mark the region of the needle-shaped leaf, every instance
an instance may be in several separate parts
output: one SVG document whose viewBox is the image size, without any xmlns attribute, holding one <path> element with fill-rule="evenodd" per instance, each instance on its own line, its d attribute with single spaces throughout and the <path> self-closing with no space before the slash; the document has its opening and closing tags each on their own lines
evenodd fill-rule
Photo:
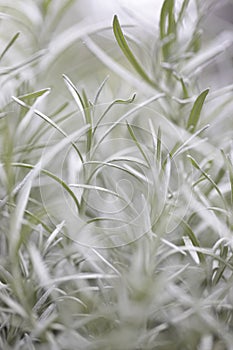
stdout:
<svg viewBox="0 0 233 350">
<path fill-rule="evenodd" d="M 63 77 L 66 84 L 70 92 L 79 108 L 81 112 L 83 119 L 84 123 L 86 120 L 84 108 L 85 110 L 85 107 L 84 103 L 82 99 L 82 98 L 77 89 L 70 79 L 64 74 L 63 73 Z"/>
<path fill-rule="evenodd" d="M 51 90 L 50 88 L 46 88 L 44 89 L 38 90 L 24 95 L 18 96 L 19 99 L 24 101 L 27 100 L 36 99 L 41 96 L 45 94 L 45 93 L 49 93 Z"/>
<path fill-rule="evenodd" d="M 36 109 L 35 108 L 34 113 L 45 121 L 52 126 L 60 133 L 65 137 L 68 138 L 68 135 L 61 129 L 59 125 L 56 124 L 53 120 L 43 113 Z M 13 96 L 13 100 L 23 107 L 28 109 L 32 108 L 20 99 Z M 81 153 L 76 145 L 72 140 L 71 143 L 73 147 L 78 154 L 83 164 L 83 158 Z"/>
<path fill-rule="evenodd" d="M 160 35 L 161 39 L 163 39 L 168 35 L 172 33 L 172 21 L 174 14 L 173 15 L 174 4 L 174 0 L 165 0 L 162 7 L 160 17 Z"/>
<path fill-rule="evenodd" d="M 108 112 L 110 111 L 112 107 L 118 104 L 129 104 L 133 102 L 135 100 L 136 94 L 132 94 L 134 95 L 130 98 L 126 100 L 120 99 L 115 100 L 110 104 L 99 118 L 94 129 L 93 133 L 95 133 L 99 125 Z"/>
<path fill-rule="evenodd" d="M 189 116 L 187 127 L 189 129 L 193 132 L 194 132 L 198 123 L 205 100 L 209 92 L 209 89 L 205 89 L 197 98 L 196 101 L 195 101 Z"/>
<path fill-rule="evenodd" d="M 142 180 L 137 176 L 136 176 L 134 171 L 128 169 L 128 165 L 127 167 L 123 167 L 119 165 L 111 163 L 111 162 L 92 161 L 91 161 L 87 162 L 86 162 L 83 164 L 84 166 L 90 164 L 90 165 L 93 164 L 98 165 L 92 172 L 89 177 L 88 179 L 88 183 L 89 182 L 96 172 L 100 170 L 103 167 L 108 167 L 120 170 L 121 171 L 125 172 L 131 176 L 135 177 L 138 180 Z"/>
<path fill-rule="evenodd" d="M 226 203 L 222 193 L 217 185 L 212 179 L 200 166 L 197 162 L 192 156 L 188 155 L 187 157 L 189 158 L 193 166 L 201 172 L 205 179 L 207 179 L 215 189 L 216 191 L 219 195 L 222 200 L 225 207 L 226 209 Z"/>
<path fill-rule="evenodd" d="M 156 156 L 157 162 L 160 166 L 161 162 L 162 155 L 161 150 L 161 129 L 159 126 L 157 136 L 157 147 Z"/>
<path fill-rule="evenodd" d="M 124 201 L 126 200 L 120 195 L 118 193 L 111 190 L 107 189 L 103 187 L 93 185 L 83 184 L 69 184 L 70 187 L 85 189 L 89 190 L 93 190 L 105 193 L 111 195 L 112 195 L 119 198 Z"/>
<path fill-rule="evenodd" d="M 191 240 L 188 236 L 184 236 L 183 239 L 185 246 L 189 251 L 189 253 L 192 258 L 197 265 L 198 263 L 199 265 L 200 261 L 199 257 L 197 253 L 193 248 L 194 246 Z"/>
<path fill-rule="evenodd" d="M 47 253 L 48 248 L 52 245 L 53 241 L 55 241 L 55 240 L 57 236 L 61 231 L 65 224 L 65 220 L 64 219 L 61 223 L 56 226 L 55 230 L 51 233 L 46 242 L 44 247 L 44 251 L 43 253 L 44 255 L 46 251 Z"/>
<path fill-rule="evenodd" d="M 63 187 L 65 191 L 67 191 L 74 201 L 75 204 L 78 210 L 79 210 L 79 203 L 77 198 L 73 192 L 65 182 L 57 176 L 49 171 L 45 169 L 41 169 L 41 173 L 51 178 L 58 183 Z M 32 169 L 36 168 L 33 165 L 24 163 L 12 163 L 11 165 L 15 167 L 19 167 L 28 169 Z"/>
<path fill-rule="evenodd" d="M 224 272 L 226 268 L 226 265 L 224 263 L 220 262 L 219 261 L 219 265 L 215 272 L 212 282 L 212 283 L 215 287 L 220 280 L 223 275 Z M 228 246 L 224 246 L 222 247 L 221 248 L 220 257 L 225 261 L 227 261 L 228 251 Z"/>
<path fill-rule="evenodd" d="M 92 106 L 87 97 L 85 90 L 83 88 L 82 94 L 83 98 L 82 98 L 84 109 L 84 111 L 86 123 L 90 125 L 91 126 L 88 132 L 87 133 L 87 153 L 90 151 L 92 143 L 92 138 L 93 134 L 92 127 L 93 123 L 92 118 L 92 109 L 91 111 Z"/>
<path fill-rule="evenodd" d="M 14 263 L 16 258 L 19 247 L 22 242 L 21 229 L 23 223 L 23 219 L 25 214 L 25 210 L 27 206 L 29 199 L 30 193 L 32 186 L 32 182 L 29 178 L 21 189 L 18 194 L 16 206 L 14 211 L 10 225 L 10 254 L 12 261 L 12 263 Z"/>
<path fill-rule="evenodd" d="M 25 212 L 25 215 L 29 217 L 32 221 L 40 224 L 46 231 L 50 233 L 51 231 L 50 227 L 37 215 L 26 209 L 25 208 L 24 214 Z M 6 202 L 6 205 L 9 207 L 16 208 L 16 205 L 10 202 Z"/>
<path fill-rule="evenodd" d="M 184 150 L 186 150 L 190 148 L 186 146 L 197 137 L 209 127 L 209 125 L 207 125 L 197 131 L 193 134 L 185 141 L 181 144 L 182 145 L 177 144 L 178 147 L 174 147 L 172 151 L 170 153 L 172 157 L 173 158 L 179 154 Z M 200 141 L 201 143 L 203 139 L 201 139 Z"/>
<path fill-rule="evenodd" d="M 156 88 L 156 84 L 152 81 L 145 71 L 132 52 L 127 42 L 123 33 L 117 16 L 115 14 L 113 22 L 113 28 L 114 34 L 119 46 L 126 57 L 131 64 L 138 73 L 147 83 Z"/>
<path fill-rule="evenodd" d="M 0 62 L 4 56 L 14 43 L 16 41 L 20 34 L 20 32 L 17 32 L 12 38 L 4 49 L 0 55 Z"/>
<path fill-rule="evenodd" d="M 192 229 L 188 223 L 187 223 L 183 220 L 181 220 L 181 225 L 185 233 L 190 240 L 192 242 L 193 246 L 198 247 L 200 248 L 200 244 Z M 201 263 L 205 262 L 205 256 L 201 252 L 197 252 L 198 257 Z"/>
<path fill-rule="evenodd" d="M 135 143 L 140 152 L 148 165 L 149 167 L 150 165 L 150 163 L 144 151 L 143 150 L 143 149 L 134 132 L 132 128 L 128 123 L 127 121 L 127 127 L 131 137 Z"/>
<path fill-rule="evenodd" d="M 183 98 L 186 99 L 190 96 L 189 95 L 187 87 L 183 79 L 184 78 L 180 78 L 180 82 L 182 87 L 183 94 Z"/>
<path fill-rule="evenodd" d="M 107 76 L 101 84 L 98 89 L 95 96 L 93 104 L 94 106 L 97 105 L 98 100 L 103 89 L 105 85 L 109 78 L 109 76 Z"/>
<path fill-rule="evenodd" d="M 163 50 L 163 56 L 165 60 L 169 57 L 169 54 L 171 43 L 175 38 L 176 36 L 176 25 L 174 13 L 174 0 L 165 0 L 162 7 L 160 17 L 160 38 L 163 43 L 162 52 Z M 171 39 L 168 38 L 170 37 Z"/>
<path fill-rule="evenodd" d="M 178 17 L 177 22 L 181 22 L 182 21 L 185 14 L 186 14 L 187 8 L 189 4 L 190 0 L 184 0 L 179 13 Z"/>
<path fill-rule="evenodd" d="M 142 108 L 159 99 L 165 97 L 165 93 L 161 93 L 154 96 L 153 96 L 147 100 L 137 105 L 133 108 L 120 117 L 120 118 L 113 123 L 111 125 L 104 133 L 100 138 L 95 146 L 92 156 L 96 151 L 104 139 L 117 125 L 130 116 L 139 110 L 143 109 Z"/>
</svg>

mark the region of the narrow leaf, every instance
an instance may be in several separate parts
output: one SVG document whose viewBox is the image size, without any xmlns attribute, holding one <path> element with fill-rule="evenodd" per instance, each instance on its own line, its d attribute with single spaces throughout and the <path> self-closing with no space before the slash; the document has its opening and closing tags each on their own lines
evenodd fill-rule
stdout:
<svg viewBox="0 0 233 350">
<path fill-rule="evenodd" d="M 51 230 L 47 224 L 41 220 L 38 216 L 26 209 L 25 209 L 24 213 L 35 222 L 40 224 L 49 234 Z M 7 206 L 10 207 L 15 208 L 16 206 L 15 204 L 8 202 L 6 202 Z"/>
<path fill-rule="evenodd" d="M 135 143 L 143 157 L 148 165 L 149 167 L 150 165 L 150 163 L 144 151 L 143 150 L 142 146 L 141 146 L 139 141 L 138 141 L 136 136 L 132 128 L 128 123 L 129 122 L 125 122 L 127 123 L 127 127 L 131 137 Z"/>
<path fill-rule="evenodd" d="M 194 249 L 192 249 L 194 246 L 191 240 L 188 236 L 184 236 L 183 239 L 185 245 L 187 249 L 192 248 L 189 251 L 189 253 L 192 258 L 196 264 L 199 264 L 200 262 L 199 257 L 197 253 Z"/>
<path fill-rule="evenodd" d="M 180 145 L 182 146 L 179 146 L 173 149 L 170 153 L 172 157 L 173 158 L 179 154 L 184 150 L 187 150 L 187 148 L 186 146 L 203 132 L 209 127 L 209 124 L 208 124 L 190 136 L 190 138 L 189 138 Z M 202 141 L 201 139 L 200 142 Z"/>
<path fill-rule="evenodd" d="M 12 38 L 5 48 L 2 52 L 0 56 L 0 60 L 2 60 L 2 59 L 7 52 L 17 39 L 19 37 L 20 33 L 21 32 L 17 32 Z"/>
<path fill-rule="evenodd" d="M 222 200 L 225 207 L 226 209 L 226 203 L 224 198 L 218 186 L 217 185 L 212 179 L 199 165 L 194 158 L 189 155 L 187 157 L 189 158 L 193 166 L 201 172 L 204 177 L 208 180 L 215 189 L 219 195 Z"/>
<path fill-rule="evenodd" d="M 10 255 L 12 259 L 12 263 L 14 263 L 14 261 L 17 255 L 17 251 L 19 247 L 21 240 L 21 229 L 25 212 L 26 207 L 28 203 L 30 193 L 32 185 L 32 182 L 29 178 L 21 189 L 18 195 L 16 206 L 11 220 L 10 223 Z"/>
<path fill-rule="evenodd" d="M 189 4 L 190 0 L 184 0 L 179 13 L 178 17 L 177 22 L 181 22 L 182 21 L 184 16 L 187 12 L 186 13 L 187 9 L 187 8 Z"/>
<path fill-rule="evenodd" d="M 21 100 L 36 99 L 39 97 L 45 94 L 46 93 L 48 93 L 52 90 L 49 88 L 44 88 L 46 89 L 42 89 L 34 92 L 19 96 L 17 97 Z"/>
<path fill-rule="evenodd" d="M 83 119 L 84 122 L 86 122 L 85 111 L 84 112 L 85 106 L 81 96 L 78 91 L 77 89 L 70 79 L 64 74 L 63 73 L 63 78 L 70 92 L 79 108 L 81 112 Z"/>
<path fill-rule="evenodd" d="M 163 43 L 163 49 L 162 47 L 163 55 L 164 59 L 166 60 L 169 56 L 169 51 L 171 44 L 171 42 L 175 39 L 176 33 L 176 25 L 174 13 L 174 0 L 165 0 L 162 7 L 160 17 L 160 38 Z M 168 38 L 170 35 L 171 39 L 169 41 Z"/>
<path fill-rule="evenodd" d="M 193 132 L 195 131 L 197 124 L 199 120 L 200 116 L 203 106 L 205 100 L 209 92 L 209 89 L 206 89 L 198 96 L 193 106 L 189 116 L 187 127 L 189 129 Z"/>
<path fill-rule="evenodd" d="M 48 176 L 54 180 L 58 183 L 67 191 L 74 201 L 77 208 L 79 211 L 79 203 L 77 198 L 73 192 L 65 182 L 54 174 L 45 169 L 41 169 L 41 173 L 46 175 Z M 12 163 L 12 166 L 25 168 L 29 169 L 33 169 L 36 167 L 34 166 L 29 164 L 23 163 Z"/>
<path fill-rule="evenodd" d="M 188 99 L 189 98 L 189 94 L 185 83 L 183 79 L 184 78 L 180 78 L 181 86 L 182 84 L 183 95 L 183 99 Z"/>
<path fill-rule="evenodd" d="M 161 129 L 159 126 L 157 136 L 157 149 L 156 156 L 157 162 L 160 166 L 161 162 L 161 156 L 162 158 L 161 151 Z"/>
<path fill-rule="evenodd" d="M 226 265 L 220 262 L 219 263 L 219 267 L 217 269 L 216 273 L 214 275 L 214 279 L 213 277 L 212 283 L 214 286 L 217 285 L 217 284 L 223 275 L 224 272 L 226 268 Z M 225 246 L 221 249 L 221 253 L 220 255 L 222 260 L 227 260 L 228 251 L 228 247 L 226 246 Z"/>
<path fill-rule="evenodd" d="M 160 93 L 139 104 L 135 107 L 129 111 L 127 112 L 119 118 L 112 124 L 111 125 L 100 138 L 95 146 L 92 157 L 102 142 L 110 132 L 124 120 L 139 110 L 151 103 L 161 98 L 165 97 L 165 95 L 164 93 Z"/>
<path fill-rule="evenodd" d="M 124 201 L 125 201 L 123 197 L 118 194 L 118 193 L 102 187 L 93 185 L 83 184 L 69 184 L 70 187 L 79 188 L 85 189 L 98 191 L 115 196 L 123 200 Z"/>
<path fill-rule="evenodd" d="M 85 273 L 81 273 L 70 275 L 68 275 L 52 279 L 50 281 L 48 284 L 52 285 L 69 282 L 70 281 L 96 279 L 101 279 L 105 280 L 112 279 L 119 279 L 119 276 L 115 274 L 99 273 L 87 273 L 83 272 Z M 68 238 L 72 241 L 78 243 L 78 241 L 76 241 L 73 239 L 69 237 Z"/>
<path fill-rule="evenodd" d="M 192 246 L 199 247 L 200 249 L 200 244 L 192 229 L 188 223 L 187 223 L 183 220 L 181 220 L 181 225 L 185 233 L 188 237 L 192 243 L 194 245 Z M 197 254 L 200 261 L 200 262 L 204 263 L 205 261 L 205 257 L 203 253 L 199 252 L 195 253 Z"/>
<path fill-rule="evenodd" d="M 91 148 L 92 142 L 93 131 L 92 130 L 93 121 L 92 123 L 91 107 L 91 104 L 88 99 L 86 94 L 85 90 L 84 89 L 82 93 L 83 97 L 83 100 L 82 98 L 84 109 L 84 111 L 86 124 L 90 124 L 91 127 L 87 133 L 87 152 L 88 154 Z"/>
<path fill-rule="evenodd" d="M 115 14 L 113 22 L 113 28 L 114 34 L 119 46 L 124 54 L 128 60 L 132 65 L 134 68 L 143 79 L 152 86 L 156 88 L 156 84 L 151 80 L 138 61 L 135 57 L 128 45 L 123 33 L 117 16 Z"/>
<path fill-rule="evenodd" d="M 136 94 L 132 94 L 134 95 L 130 98 L 126 100 L 120 99 L 114 100 L 106 109 L 103 113 L 98 120 L 94 129 L 93 133 L 95 133 L 99 125 L 108 112 L 112 109 L 111 108 L 117 104 L 127 104 L 131 103 L 135 100 Z"/>
<path fill-rule="evenodd" d="M 129 171 L 129 166 L 124 167 L 114 164 L 110 162 L 92 161 L 88 161 L 90 162 L 86 162 L 82 165 L 95 164 L 99 165 L 93 170 L 93 171 L 90 175 L 88 179 L 88 183 L 89 182 L 96 172 L 100 170 L 100 168 L 104 167 L 105 166 L 112 168 L 114 168 L 122 171 L 125 172 L 131 176 L 135 177 L 138 181 L 139 179 L 139 177 L 134 174 L 136 173 L 130 170 Z"/>
<path fill-rule="evenodd" d="M 36 109 L 34 109 L 34 113 L 45 121 L 53 127 L 60 133 L 65 137 L 68 138 L 68 135 L 50 118 L 48 116 L 41 112 Z M 13 96 L 13 100 L 23 107 L 28 109 L 32 108 L 29 106 L 21 100 L 20 99 Z M 76 145 L 72 140 L 71 143 L 73 147 L 79 156 L 82 163 L 83 163 L 83 158 L 81 154 L 81 153 Z"/>
<path fill-rule="evenodd" d="M 98 89 L 95 96 L 93 104 L 94 104 L 94 106 L 97 104 L 99 97 L 105 85 L 109 78 L 109 75 L 108 75 L 101 84 Z"/>
<path fill-rule="evenodd" d="M 47 251 L 49 247 L 55 239 L 59 233 L 60 233 L 62 229 L 65 224 L 65 223 L 64 219 L 60 224 L 57 225 L 55 229 L 51 234 L 47 240 L 44 248 L 43 254 Z"/>
</svg>

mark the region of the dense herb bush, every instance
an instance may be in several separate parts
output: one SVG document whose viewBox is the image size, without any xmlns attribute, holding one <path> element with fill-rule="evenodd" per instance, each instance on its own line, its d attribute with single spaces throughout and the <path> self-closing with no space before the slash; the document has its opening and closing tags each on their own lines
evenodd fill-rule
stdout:
<svg viewBox="0 0 233 350">
<path fill-rule="evenodd" d="M 81 1 L 6 1 L 0 0 L 1 33 L 0 74 L 1 85 L 0 144 L 1 155 L 0 172 L 0 349 L 126 350 L 167 349 L 233 349 L 232 322 L 233 309 L 232 288 L 233 167 L 232 162 L 232 85 L 228 84 L 228 75 L 232 74 L 231 27 L 213 38 L 203 32 L 207 13 L 214 14 L 215 5 L 213 1 L 164 0 L 162 7 L 154 5 L 155 11 L 161 11 L 157 26 L 128 8 L 129 17 L 115 15 L 111 21 L 85 21 Z"/>
</svg>

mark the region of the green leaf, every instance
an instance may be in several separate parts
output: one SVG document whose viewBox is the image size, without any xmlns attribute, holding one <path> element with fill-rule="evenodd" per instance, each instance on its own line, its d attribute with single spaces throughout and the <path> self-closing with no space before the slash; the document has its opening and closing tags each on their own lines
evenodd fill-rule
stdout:
<svg viewBox="0 0 233 350">
<path fill-rule="evenodd" d="M 156 88 L 157 88 L 156 84 L 151 80 L 141 65 L 135 57 L 128 45 L 123 33 L 117 16 L 115 14 L 113 22 L 113 28 L 114 34 L 119 46 L 126 57 L 131 64 L 138 73 L 147 83 Z"/>
<path fill-rule="evenodd" d="M 85 167 L 85 165 L 89 165 L 94 164 L 98 166 L 93 170 L 88 179 L 88 182 L 90 182 L 95 173 L 99 171 L 102 167 L 108 167 L 117 169 L 122 171 L 125 172 L 131 176 L 132 176 L 138 180 L 141 181 L 141 178 L 137 177 L 133 171 L 129 170 L 129 166 L 126 167 L 128 168 L 125 168 L 119 165 L 111 163 L 111 162 L 92 161 L 88 161 L 83 164 Z"/>
<path fill-rule="evenodd" d="M 201 45 L 201 41 L 203 32 L 202 31 L 197 29 L 193 34 L 193 36 L 191 40 L 190 41 L 190 42 L 187 47 L 186 52 L 191 52 L 189 51 L 196 53 L 200 50 Z"/>
<path fill-rule="evenodd" d="M 43 3 L 42 7 L 44 14 L 47 14 L 50 4 L 51 6 L 52 0 L 44 0 Z"/>
<path fill-rule="evenodd" d="M 95 96 L 93 104 L 94 106 L 97 105 L 99 97 L 105 85 L 109 78 L 109 74 L 104 80 L 99 87 Z"/>
<path fill-rule="evenodd" d="M 190 113 L 187 125 L 187 128 L 193 132 L 194 132 L 198 123 L 203 106 L 205 100 L 209 92 L 209 89 L 206 89 L 199 95 L 194 103 L 194 104 Z"/>
<path fill-rule="evenodd" d="M 26 208 L 24 212 L 26 216 L 27 216 L 34 222 L 41 224 L 41 225 L 49 234 L 51 231 L 51 230 L 49 226 L 37 215 L 34 215 L 36 214 L 31 212 L 28 210 Z M 16 205 L 10 202 L 6 202 L 6 205 L 9 207 L 15 208 L 16 206 Z"/>
<path fill-rule="evenodd" d="M 201 172 L 205 179 L 207 179 L 215 189 L 216 191 L 219 195 L 223 202 L 225 209 L 226 207 L 226 203 L 222 193 L 217 185 L 207 173 L 203 170 L 192 156 L 188 155 L 187 157 L 189 158 L 193 166 Z"/>
<path fill-rule="evenodd" d="M 165 97 L 165 95 L 164 93 L 160 93 L 139 104 L 135 107 L 123 115 L 117 120 L 113 123 L 111 125 L 104 133 L 100 138 L 95 146 L 92 156 L 93 156 L 96 151 L 102 142 L 112 130 L 124 120 L 127 119 L 127 118 L 152 102 L 153 102 L 161 98 Z"/>
<path fill-rule="evenodd" d="M 193 134 L 185 141 L 180 145 L 180 143 L 177 143 L 170 152 L 172 158 L 176 157 L 177 155 L 186 150 L 192 148 L 192 146 L 188 146 L 191 142 L 192 141 L 196 138 L 210 126 L 208 125 L 205 126 L 201 128 L 201 129 L 197 131 Z M 204 141 L 202 140 L 204 139 L 200 139 L 200 142 Z M 193 164 L 194 166 L 196 165 L 194 164 Z M 194 145 L 195 147 L 195 144 Z"/>
<path fill-rule="evenodd" d="M 69 194 L 72 198 L 73 199 L 76 206 L 79 212 L 79 203 L 77 198 L 73 192 L 65 182 L 61 179 L 49 171 L 45 169 L 41 169 L 41 173 L 51 178 L 61 185 Z M 33 169 L 36 167 L 34 166 L 29 164 L 23 163 L 12 163 L 12 166 L 24 168 L 29 169 Z"/>
<path fill-rule="evenodd" d="M 183 99 L 185 99 L 189 98 L 189 94 L 187 88 L 187 87 L 183 79 L 184 78 L 180 78 L 181 86 L 182 84 L 183 95 Z"/>
<path fill-rule="evenodd" d="M 178 16 L 177 22 L 181 22 L 182 21 L 184 16 L 187 12 L 186 13 L 187 9 L 187 8 L 189 4 L 190 0 L 184 0 L 182 5 L 181 8 L 181 9 Z"/>
<path fill-rule="evenodd" d="M 56 124 L 53 120 L 43 113 L 35 109 L 34 112 L 34 113 L 45 121 L 50 125 L 53 127 L 61 134 L 65 137 L 68 138 L 69 136 L 61 129 L 59 125 Z M 20 99 L 13 96 L 12 99 L 16 102 L 21 106 L 25 108 L 30 109 L 31 107 L 21 100 Z M 83 164 L 83 159 L 82 155 L 77 146 L 72 140 L 71 143 L 71 144 L 79 156 L 80 159 Z"/>
<path fill-rule="evenodd" d="M 44 96 L 42 95 L 50 93 L 51 89 L 49 88 L 44 88 L 46 89 L 42 89 L 34 92 L 29 93 L 24 95 L 18 96 L 19 99 L 28 103 L 34 103 L 32 102 L 41 96 Z"/>
<path fill-rule="evenodd" d="M 88 99 L 86 93 L 84 89 L 83 89 L 82 93 L 83 99 L 82 98 L 84 109 L 84 111 L 86 123 L 90 125 L 91 126 L 88 132 L 87 133 L 87 152 L 88 154 L 91 148 L 92 142 L 93 131 L 92 130 L 93 121 L 92 123 L 91 107 L 91 104 Z"/>
<path fill-rule="evenodd" d="M 181 225 L 186 235 L 188 236 L 191 241 L 193 245 L 193 246 L 198 247 L 200 248 L 200 244 L 194 233 L 189 224 L 182 220 L 181 223 Z M 205 261 L 205 256 L 201 252 L 197 252 L 198 257 L 201 263 L 204 263 Z"/>
<path fill-rule="evenodd" d="M 157 149 L 156 156 L 157 162 L 160 166 L 162 157 L 161 148 L 161 129 L 159 126 L 157 136 Z"/>
<path fill-rule="evenodd" d="M 4 56 L 14 43 L 16 41 L 20 34 L 20 32 L 17 32 L 12 38 L 5 48 L 0 55 L 0 62 Z"/>
<path fill-rule="evenodd" d="M 134 95 L 130 98 L 126 100 L 120 99 L 115 100 L 112 102 L 111 103 L 106 109 L 103 113 L 98 120 L 94 129 L 93 133 L 95 133 L 99 125 L 103 119 L 110 110 L 111 108 L 117 104 L 129 104 L 133 102 L 135 100 L 136 94 L 132 94 Z"/>
<path fill-rule="evenodd" d="M 176 23 L 174 13 L 174 0 L 165 0 L 162 7 L 160 17 L 160 38 L 163 43 L 163 49 L 162 47 L 163 57 L 166 61 L 168 57 L 169 57 L 171 44 L 175 39 L 176 37 Z M 169 41 L 168 39 L 170 35 L 171 39 Z"/>
<path fill-rule="evenodd" d="M 214 286 L 218 283 L 223 275 L 224 272 L 226 268 L 226 265 L 220 261 L 219 264 L 218 268 L 217 268 L 213 278 L 212 283 Z M 228 250 L 228 246 L 224 246 L 220 248 L 222 249 L 221 250 L 220 255 L 221 259 L 222 259 L 226 261 L 227 260 Z"/>
<path fill-rule="evenodd" d="M 125 199 L 120 195 L 116 192 L 99 186 L 84 184 L 69 184 L 70 187 L 85 189 L 89 190 L 93 190 L 105 193 L 111 195 L 112 195 L 124 201 L 125 203 Z"/>
<path fill-rule="evenodd" d="M 56 116 L 65 110 L 69 104 L 70 103 L 66 102 L 64 103 L 60 106 L 53 112 L 52 112 L 50 116 L 51 116 L 51 118 Z"/>
<path fill-rule="evenodd" d="M 132 128 L 128 123 L 129 122 L 125 122 L 127 123 L 127 127 L 131 137 L 135 143 L 143 157 L 148 165 L 149 167 L 150 165 L 150 163 L 144 151 L 143 150 L 142 146 L 141 146 L 139 141 L 138 141 L 136 136 Z"/>
</svg>

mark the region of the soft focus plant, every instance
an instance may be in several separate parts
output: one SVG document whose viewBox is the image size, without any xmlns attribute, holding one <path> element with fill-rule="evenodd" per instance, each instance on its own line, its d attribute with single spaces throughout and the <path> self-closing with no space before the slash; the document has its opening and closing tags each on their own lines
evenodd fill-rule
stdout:
<svg viewBox="0 0 233 350">
<path fill-rule="evenodd" d="M 8 1 L 0 0 L 0 11 L 2 35 L 0 45 L 0 79 L 1 83 L 0 146 L 1 153 L 0 174 L 0 349 L 127 350 L 166 349 L 233 349 L 232 316 L 233 312 L 232 279 L 233 176 L 231 115 L 233 85 L 218 83 L 219 72 L 232 73 L 231 38 L 229 29 L 213 39 L 204 34 L 206 13 L 214 13 L 215 5 L 213 1 L 164 0 L 161 8 L 155 7 L 155 11 L 160 11 L 159 23 L 155 26 L 129 8 L 129 22 L 116 14 L 110 21 L 91 22 L 84 19 L 81 1 Z M 228 63 L 225 68 L 221 61 L 222 54 Z"/>
</svg>

